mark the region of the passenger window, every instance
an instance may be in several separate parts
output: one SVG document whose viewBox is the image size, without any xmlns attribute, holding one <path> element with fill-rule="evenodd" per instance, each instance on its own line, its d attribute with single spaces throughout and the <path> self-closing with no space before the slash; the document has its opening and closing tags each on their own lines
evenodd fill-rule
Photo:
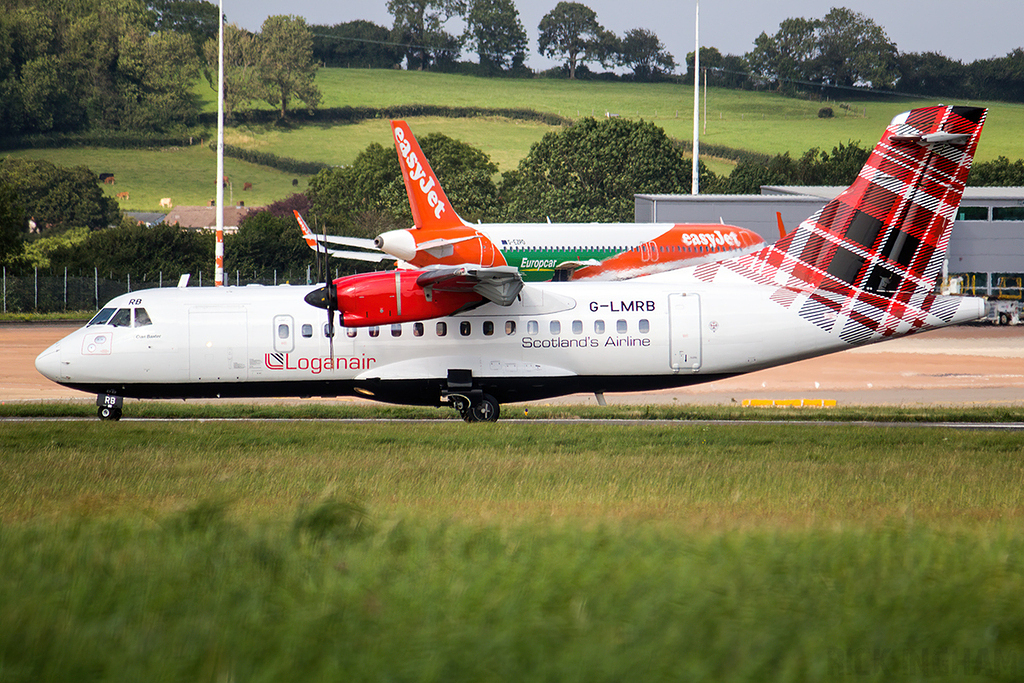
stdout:
<svg viewBox="0 0 1024 683">
<path fill-rule="evenodd" d="M 574 320 L 572 323 L 572 332 L 577 335 L 582 334 L 583 330 L 583 324 L 581 320 Z"/>
<path fill-rule="evenodd" d="M 438 322 L 436 325 L 436 333 L 438 337 L 442 337 L 446 336 L 447 332 L 447 326 L 445 322 Z"/>
<path fill-rule="evenodd" d="M 303 324 L 301 327 L 301 334 L 303 338 L 311 338 L 313 334 L 313 329 L 311 324 Z"/>
<path fill-rule="evenodd" d="M 595 320 L 594 327 L 594 332 L 597 334 L 603 334 L 605 331 L 605 322 L 602 320 Z"/>
<path fill-rule="evenodd" d="M 392 337 L 400 337 L 402 334 L 402 324 L 392 324 L 391 329 L 391 333 Z"/>
<path fill-rule="evenodd" d="M 368 329 L 369 336 L 372 338 L 375 338 L 379 336 L 380 332 L 379 326 L 373 326 Z"/>
<path fill-rule="evenodd" d="M 645 334 L 649 333 L 650 327 L 649 320 L 645 319 L 641 319 L 639 322 L 639 331 L 641 334 Z"/>
<path fill-rule="evenodd" d="M 145 308 L 137 308 L 135 311 L 135 327 L 143 327 L 153 324 Z"/>
<path fill-rule="evenodd" d="M 531 335 L 535 335 L 539 333 L 539 324 L 536 320 L 532 320 L 527 322 L 527 334 Z"/>
<path fill-rule="evenodd" d="M 87 326 L 103 324 L 108 322 L 110 318 L 117 310 L 113 308 L 104 308 L 97 313 L 87 324 Z"/>
<path fill-rule="evenodd" d="M 131 327 L 131 309 L 119 309 L 110 319 L 109 324 L 115 327 Z"/>
<path fill-rule="evenodd" d="M 556 320 L 552 320 L 549 325 L 549 329 L 551 334 L 555 336 L 560 335 L 560 322 Z"/>
<path fill-rule="evenodd" d="M 326 338 L 330 338 L 334 336 L 335 332 L 332 327 L 329 323 L 325 323 L 323 327 L 323 336 Z"/>
<path fill-rule="evenodd" d="M 511 335 L 515 334 L 516 328 L 515 321 L 506 321 L 505 326 L 505 331 L 506 335 Z"/>
<path fill-rule="evenodd" d="M 424 328 L 423 323 L 419 322 L 413 323 L 413 332 L 414 336 L 419 337 L 423 336 L 424 332 Z"/>
<path fill-rule="evenodd" d="M 460 324 L 460 332 L 461 336 L 469 336 L 471 333 L 471 323 L 468 321 L 462 321 Z"/>
<path fill-rule="evenodd" d="M 355 338 L 357 334 L 357 328 L 346 328 L 346 333 L 349 338 Z"/>
<path fill-rule="evenodd" d="M 491 321 L 484 321 L 483 326 L 483 332 L 485 336 L 490 336 L 494 334 L 494 323 Z"/>
<path fill-rule="evenodd" d="M 282 340 L 288 339 L 290 335 L 289 325 L 285 324 L 278 324 L 278 338 Z"/>
<path fill-rule="evenodd" d="M 627 320 L 621 319 L 616 322 L 616 327 L 617 333 L 621 334 L 625 334 L 627 331 Z"/>
</svg>

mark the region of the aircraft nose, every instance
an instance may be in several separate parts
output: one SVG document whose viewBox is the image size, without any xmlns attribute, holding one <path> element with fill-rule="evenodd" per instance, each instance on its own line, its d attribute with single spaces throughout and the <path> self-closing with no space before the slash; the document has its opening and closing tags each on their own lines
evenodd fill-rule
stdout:
<svg viewBox="0 0 1024 683">
<path fill-rule="evenodd" d="M 61 365 L 60 342 L 57 342 L 38 355 L 35 361 L 35 366 L 38 372 L 49 379 L 54 381 L 58 381 L 61 373 Z"/>
</svg>

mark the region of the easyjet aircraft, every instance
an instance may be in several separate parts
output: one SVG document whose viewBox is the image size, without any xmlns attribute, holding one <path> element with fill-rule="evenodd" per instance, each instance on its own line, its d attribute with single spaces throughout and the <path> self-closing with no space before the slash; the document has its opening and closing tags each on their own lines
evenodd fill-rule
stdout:
<svg viewBox="0 0 1024 683">
<path fill-rule="evenodd" d="M 939 106 L 909 111 L 894 118 L 852 185 L 777 243 L 745 256 L 620 282 L 560 282 L 521 284 L 510 267 L 449 267 L 348 276 L 322 286 L 175 288 L 136 291 L 113 299 L 88 324 L 39 354 L 35 367 L 55 382 L 98 395 L 101 417 L 119 418 L 123 397 L 164 398 L 355 395 L 402 404 L 451 405 L 469 421 L 497 419 L 500 403 L 544 398 L 578 392 L 640 391 L 700 383 L 979 318 L 985 313 L 983 299 L 934 294 L 955 216 L 987 112 L 975 107 Z"/>
<path fill-rule="evenodd" d="M 389 256 L 417 268 L 436 265 L 509 265 L 517 268 L 524 282 L 578 279 L 620 280 L 752 252 L 765 245 L 761 237 L 751 230 L 724 224 L 655 224 L 619 223 L 557 224 L 547 223 L 469 224 L 457 215 L 406 122 L 392 121 L 393 136 L 414 220 L 414 228 L 384 232 L 373 241 L 314 234 L 295 213 L 308 245 L 316 251 L 320 242 L 334 256 L 380 261 Z M 375 252 L 356 252 L 334 249 L 333 244 L 379 250 Z"/>
</svg>

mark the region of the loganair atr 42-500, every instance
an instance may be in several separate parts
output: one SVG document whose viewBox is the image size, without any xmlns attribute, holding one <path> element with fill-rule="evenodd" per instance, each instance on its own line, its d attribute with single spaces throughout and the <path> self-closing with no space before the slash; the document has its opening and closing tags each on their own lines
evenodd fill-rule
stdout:
<svg viewBox="0 0 1024 683">
<path fill-rule="evenodd" d="M 399 404 L 452 405 L 469 421 L 496 420 L 500 403 L 585 392 L 637 391 L 700 383 L 974 319 L 984 314 L 984 300 L 933 293 L 986 112 L 976 107 L 936 106 L 895 116 L 851 187 L 773 245 L 740 257 L 621 282 L 554 282 L 523 285 L 507 307 L 488 302 L 467 310 L 462 299 L 480 295 L 469 287 L 476 277 L 471 268 L 385 272 L 341 278 L 320 288 L 293 286 L 142 290 L 115 298 L 87 325 L 47 349 L 36 359 L 37 370 L 57 383 L 99 395 L 101 417 L 118 417 L 123 397 L 363 396 Z M 336 310 L 346 326 L 331 337 Z"/>
<path fill-rule="evenodd" d="M 376 261 L 391 257 L 413 267 L 470 265 L 489 266 L 513 266 L 525 282 L 590 279 L 620 280 L 748 253 L 764 246 L 763 238 L 751 230 L 724 224 L 551 224 L 468 224 L 457 215 L 406 122 L 392 121 L 393 136 L 414 220 L 414 228 L 384 232 L 373 241 L 313 234 L 296 211 L 296 217 L 308 245 L 343 258 Z M 379 249 L 374 253 L 338 249 L 333 245 Z"/>
</svg>

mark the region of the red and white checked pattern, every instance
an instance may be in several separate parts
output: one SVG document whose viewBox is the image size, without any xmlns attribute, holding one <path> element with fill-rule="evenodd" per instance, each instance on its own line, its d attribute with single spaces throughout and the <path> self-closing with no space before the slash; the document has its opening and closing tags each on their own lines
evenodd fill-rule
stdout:
<svg viewBox="0 0 1024 683">
<path fill-rule="evenodd" d="M 695 276 L 711 283 L 724 269 L 758 284 L 779 287 L 771 299 L 788 308 L 801 301 L 800 315 L 829 332 L 838 320 L 845 321 L 840 337 L 854 344 L 877 334 L 892 335 L 902 324 L 921 329 L 928 314 L 949 321 L 957 303 L 932 294 L 946 252 L 953 220 L 959 205 L 986 114 L 983 108 L 942 106 L 914 110 L 895 118 L 851 186 L 792 232 L 769 247 L 743 257 L 698 267 Z M 921 141 L 919 137 L 939 133 L 966 134 L 966 142 L 936 143 Z"/>
</svg>

